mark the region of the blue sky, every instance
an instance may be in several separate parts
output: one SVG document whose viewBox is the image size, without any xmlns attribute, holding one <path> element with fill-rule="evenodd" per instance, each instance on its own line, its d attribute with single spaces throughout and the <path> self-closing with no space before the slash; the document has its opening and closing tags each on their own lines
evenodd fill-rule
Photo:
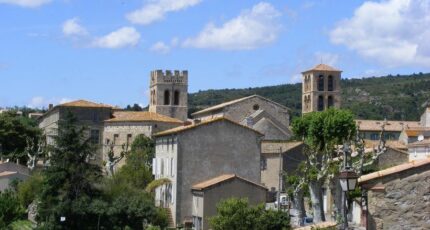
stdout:
<svg viewBox="0 0 430 230">
<path fill-rule="evenodd" d="M 0 107 L 17 105 L 39 107 L 77 99 L 85 99 L 122 106 L 134 103 L 146 105 L 148 101 L 149 72 L 156 69 L 189 70 L 189 92 L 206 89 L 239 88 L 300 82 L 300 72 L 322 62 L 342 69 L 344 78 L 430 71 L 430 0 L 386 0 L 382 1 L 334 0 L 309 1 L 203 0 L 0 0 Z"/>
</svg>

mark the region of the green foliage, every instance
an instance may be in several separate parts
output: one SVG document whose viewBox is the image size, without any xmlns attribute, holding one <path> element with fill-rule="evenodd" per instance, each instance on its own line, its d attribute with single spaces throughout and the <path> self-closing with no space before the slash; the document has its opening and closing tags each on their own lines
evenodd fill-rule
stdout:
<svg viewBox="0 0 430 230">
<path fill-rule="evenodd" d="M 23 153 L 27 144 L 27 138 L 30 138 L 32 140 L 36 140 L 40 136 L 41 132 L 37 125 L 35 121 L 23 116 L 20 116 L 15 113 L 11 112 L 8 112 L 0 114 L 0 142 L 2 150 L 2 154 L 11 157 L 15 158 L 19 158 L 21 163 L 26 163 L 26 157 Z"/>
<path fill-rule="evenodd" d="M 161 179 L 154 180 L 146 186 L 145 191 L 149 193 L 153 193 L 156 188 L 162 186 L 162 185 L 171 183 L 171 181 L 169 179 L 165 178 L 159 178 Z"/>
<path fill-rule="evenodd" d="M 235 230 L 258 229 L 264 230 L 281 229 L 290 229 L 288 213 L 280 211 L 266 210 L 263 205 L 254 206 L 250 206 L 246 199 L 231 198 L 231 199 L 224 200 L 217 204 L 217 215 L 209 219 L 210 224 L 212 229 L 217 230 Z"/>
<path fill-rule="evenodd" d="M 424 109 L 419 109 L 429 105 L 428 97 L 430 99 L 430 73 L 418 74 L 393 76 L 347 79 L 341 79 L 341 86 L 342 108 L 351 110 L 357 119 L 383 119 L 385 118 L 393 120 L 418 120 Z M 189 95 L 189 112 L 192 113 L 205 108 L 231 100 L 255 94 L 263 96 L 290 108 L 292 117 L 300 117 L 302 105 L 301 106 L 302 84 L 300 83 L 273 86 L 241 89 L 228 89 L 200 91 Z"/>
<path fill-rule="evenodd" d="M 34 172 L 31 177 L 30 177 L 26 180 L 19 183 L 18 186 L 17 190 L 17 194 L 20 204 L 24 207 L 26 207 L 35 200 L 37 195 L 40 194 L 42 188 L 43 182 L 43 178 L 42 174 L 38 172 Z"/>
<path fill-rule="evenodd" d="M 25 209 L 22 208 L 16 195 L 12 191 L 8 190 L 1 192 L 0 193 L 0 229 L 4 229 L 8 228 L 10 224 L 11 224 L 15 221 L 19 220 L 23 218 L 25 214 Z"/>
</svg>

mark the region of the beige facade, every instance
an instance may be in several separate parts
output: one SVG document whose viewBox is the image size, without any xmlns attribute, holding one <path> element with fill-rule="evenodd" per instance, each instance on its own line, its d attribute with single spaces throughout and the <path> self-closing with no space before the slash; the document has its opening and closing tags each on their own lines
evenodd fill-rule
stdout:
<svg viewBox="0 0 430 230">
<path fill-rule="evenodd" d="M 193 185 L 203 180 L 207 180 L 222 174 L 234 174 L 258 183 L 260 182 L 260 143 L 262 135 L 254 130 L 234 122 L 225 118 L 218 118 L 209 121 L 205 121 L 197 124 L 179 127 L 159 133 L 154 136 L 156 140 L 156 157 L 153 162 L 154 175 L 156 179 L 163 178 L 168 178 L 171 182 L 171 184 L 159 187 L 156 191 L 155 197 L 157 205 L 170 208 L 173 218 L 174 224 L 181 224 L 184 220 L 192 218 L 192 196 L 191 189 Z"/>
<path fill-rule="evenodd" d="M 150 100 L 149 111 L 155 113 L 178 119 L 186 122 L 188 115 L 188 71 L 180 71 L 176 70 L 172 72 L 173 71 L 168 70 L 164 72 L 161 70 L 151 71 L 150 78 Z"/>
<path fill-rule="evenodd" d="M 217 213 L 216 206 L 220 201 L 231 198 L 246 198 L 250 205 L 254 205 L 265 204 L 266 200 L 267 188 L 259 184 L 237 176 L 233 174 L 225 174 L 193 185 L 192 190 L 193 197 L 192 204 L 192 217 L 195 230 L 202 230 L 210 229 L 209 218 L 215 216 Z"/>
<path fill-rule="evenodd" d="M 340 85 L 341 75 L 341 71 L 324 64 L 320 64 L 309 70 L 302 72 L 302 114 L 310 112 L 321 111 L 325 110 L 330 107 L 340 108 L 341 101 L 340 94 L 341 90 Z"/>
</svg>

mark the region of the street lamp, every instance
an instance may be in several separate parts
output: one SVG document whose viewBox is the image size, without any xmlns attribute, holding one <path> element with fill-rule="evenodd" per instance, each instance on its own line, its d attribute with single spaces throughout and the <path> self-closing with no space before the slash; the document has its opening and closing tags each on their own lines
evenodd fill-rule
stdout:
<svg viewBox="0 0 430 230">
<path fill-rule="evenodd" d="M 348 157 L 348 153 L 350 153 L 350 149 L 349 145 L 345 144 L 344 145 L 343 149 L 344 157 L 344 166 L 340 173 L 339 177 L 339 181 L 343 192 L 344 192 L 344 199 L 343 206 L 344 204 L 343 219 L 344 217 L 343 229 L 348 229 L 347 208 L 347 196 L 348 192 L 353 191 L 354 191 L 357 184 L 358 178 L 358 176 L 349 164 L 347 157 Z"/>
</svg>

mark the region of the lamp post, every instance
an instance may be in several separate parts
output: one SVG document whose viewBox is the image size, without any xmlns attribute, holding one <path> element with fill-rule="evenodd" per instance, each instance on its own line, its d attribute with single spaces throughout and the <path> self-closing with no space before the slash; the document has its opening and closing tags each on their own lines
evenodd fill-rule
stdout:
<svg viewBox="0 0 430 230">
<path fill-rule="evenodd" d="M 358 178 L 358 176 L 353 169 L 349 165 L 347 157 L 350 152 L 350 147 L 346 144 L 344 144 L 343 152 L 344 154 L 344 166 L 340 173 L 339 178 L 340 183 L 342 190 L 344 193 L 343 206 L 344 204 L 343 217 L 344 221 L 343 222 L 343 229 L 348 229 L 347 208 L 347 195 L 349 191 L 354 191 L 357 184 Z"/>
</svg>

